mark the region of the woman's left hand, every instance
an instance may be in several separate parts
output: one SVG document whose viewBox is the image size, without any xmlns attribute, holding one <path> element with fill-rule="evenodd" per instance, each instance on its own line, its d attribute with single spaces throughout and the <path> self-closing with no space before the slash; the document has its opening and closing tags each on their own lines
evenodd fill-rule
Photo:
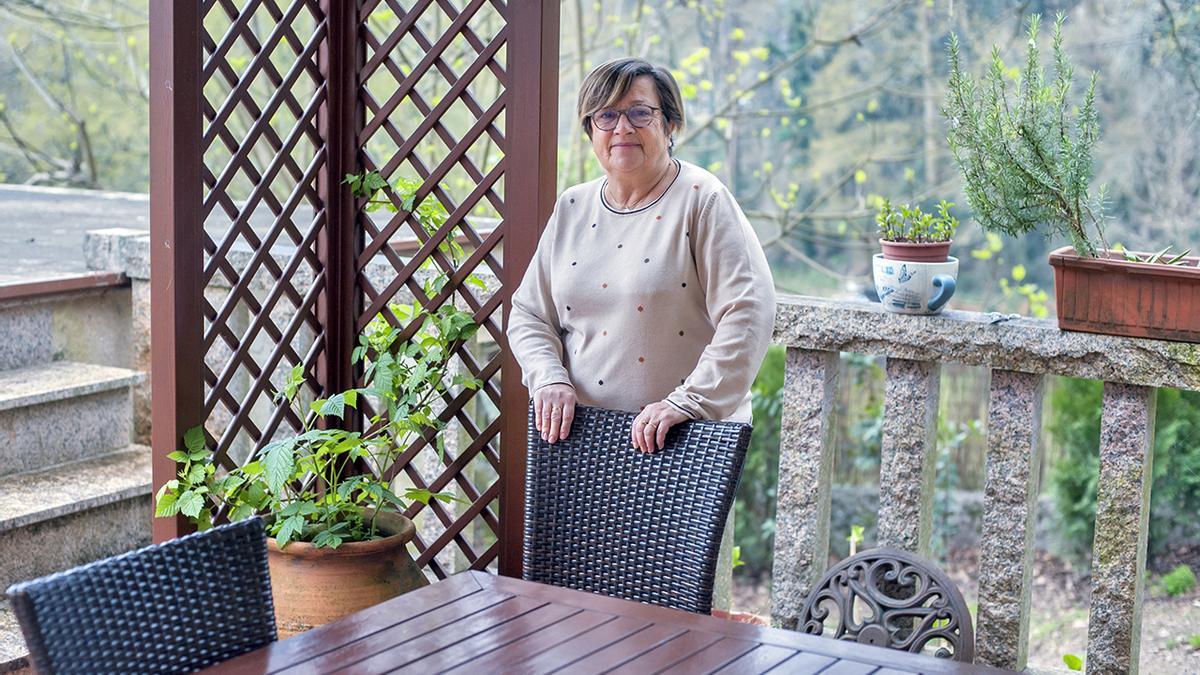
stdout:
<svg viewBox="0 0 1200 675">
<path fill-rule="evenodd" d="M 667 434 L 670 428 L 690 418 L 665 401 L 661 401 L 646 406 L 635 418 L 631 432 L 632 447 L 643 452 L 652 453 L 664 447 Z"/>
</svg>

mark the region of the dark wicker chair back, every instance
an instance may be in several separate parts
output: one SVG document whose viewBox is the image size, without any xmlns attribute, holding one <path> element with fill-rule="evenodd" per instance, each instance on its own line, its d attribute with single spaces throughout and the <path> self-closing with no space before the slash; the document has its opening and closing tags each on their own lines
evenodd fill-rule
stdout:
<svg viewBox="0 0 1200 675">
<path fill-rule="evenodd" d="M 664 449 L 649 455 L 631 448 L 630 431 L 635 414 L 578 406 L 569 439 L 551 445 L 540 440 L 530 412 L 525 505 L 524 579 L 700 613 L 711 612 L 714 578 L 721 537 L 742 469 L 752 428 L 744 424 L 702 421 L 684 423 L 671 429 Z"/>
<path fill-rule="evenodd" d="M 37 673 L 184 673 L 207 667 L 275 641 L 276 633 L 267 559 L 265 526 L 261 519 L 253 518 L 155 545 L 14 586 L 7 590 Z"/>
<path fill-rule="evenodd" d="M 831 629 L 835 638 L 919 653 L 929 651 L 935 656 L 970 663 L 973 659 L 974 639 L 971 618 L 962 595 L 950 579 L 930 561 L 908 552 L 891 548 L 875 548 L 846 558 L 832 568 L 808 595 L 798 622 L 799 630 L 819 636 Z"/>
</svg>

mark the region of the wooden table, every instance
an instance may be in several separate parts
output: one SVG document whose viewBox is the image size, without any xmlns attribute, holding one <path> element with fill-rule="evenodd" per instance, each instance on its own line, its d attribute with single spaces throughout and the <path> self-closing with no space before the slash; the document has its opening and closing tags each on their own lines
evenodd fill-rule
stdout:
<svg viewBox="0 0 1200 675">
<path fill-rule="evenodd" d="M 765 671 L 799 673 L 896 675 L 900 673 L 1001 673 L 1005 671 L 730 621 L 478 572 L 465 572 L 360 612 L 339 621 L 227 661 L 204 672 L 215 673 L 378 673 L 395 671 L 417 673 L 543 673 L 562 668 L 565 673 L 613 672 L 630 673 L 757 673 Z"/>
</svg>

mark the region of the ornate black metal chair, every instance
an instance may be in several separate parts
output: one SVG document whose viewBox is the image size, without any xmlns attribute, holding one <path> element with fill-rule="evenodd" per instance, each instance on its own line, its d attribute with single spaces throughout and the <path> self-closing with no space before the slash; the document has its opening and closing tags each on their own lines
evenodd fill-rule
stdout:
<svg viewBox="0 0 1200 675">
<path fill-rule="evenodd" d="M 228 659 L 275 641 L 276 632 L 267 559 L 265 527 L 261 519 L 254 518 L 155 545 L 14 586 L 7 590 L 37 673 L 188 673 Z"/>
<path fill-rule="evenodd" d="M 551 445 L 541 440 L 530 412 L 524 540 L 524 579 L 701 613 L 711 612 L 714 577 L 723 529 L 736 491 L 752 429 L 746 424 L 702 421 L 684 423 L 670 430 L 664 449 L 649 455 L 631 448 L 630 432 L 634 414 L 579 406 L 568 439 Z"/>
<path fill-rule="evenodd" d="M 799 630 L 818 636 L 830 630 L 835 638 L 919 653 L 931 652 L 934 656 L 968 662 L 973 660 L 974 639 L 971 618 L 961 593 L 948 577 L 931 562 L 911 553 L 891 548 L 876 548 L 848 557 L 829 570 L 807 597 L 798 622 Z"/>
</svg>

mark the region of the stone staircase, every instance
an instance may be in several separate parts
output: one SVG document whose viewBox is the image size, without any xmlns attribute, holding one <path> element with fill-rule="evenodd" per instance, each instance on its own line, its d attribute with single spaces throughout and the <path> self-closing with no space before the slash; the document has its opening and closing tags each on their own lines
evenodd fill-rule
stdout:
<svg viewBox="0 0 1200 675">
<path fill-rule="evenodd" d="M 0 347 L 0 588 L 145 545 L 150 541 L 151 497 L 150 450 L 134 441 L 132 394 L 146 376 L 128 367 L 132 363 L 128 284 L 66 291 L 26 284 L 0 288 Z M 0 598 L 0 673 L 28 668 L 24 644 L 9 606 Z"/>
</svg>

